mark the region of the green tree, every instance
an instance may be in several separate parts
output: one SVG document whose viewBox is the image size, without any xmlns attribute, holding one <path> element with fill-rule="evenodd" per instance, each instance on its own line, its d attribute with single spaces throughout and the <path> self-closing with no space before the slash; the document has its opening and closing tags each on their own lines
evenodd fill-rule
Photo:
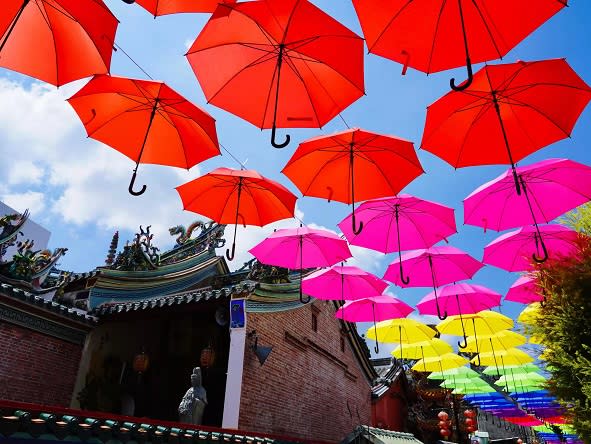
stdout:
<svg viewBox="0 0 591 444">
<path fill-rule="evenodd" d="M 591 242 L 587 236 L 591 236 L 591 205 L 586 205 L 567 215 L 561 222 L 579 231 L 582 235 L 579 242 L 580 253 L 572 257 L 550 260 L 539 266 L 536 275 L 546 297 L 532 324 L 527 328 L 542 344 L 545 348 L 543 355 L 551 376 L 548 387 L 564 406 L 575 430 L 586 443 L 591 443 Z"/>
</svg>

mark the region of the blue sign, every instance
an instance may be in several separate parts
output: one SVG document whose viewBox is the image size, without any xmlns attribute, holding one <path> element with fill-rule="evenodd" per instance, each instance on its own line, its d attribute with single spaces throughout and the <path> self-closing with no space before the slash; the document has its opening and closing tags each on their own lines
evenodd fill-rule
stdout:
<svg viewBox="0 0 591 444">
<path fill-rule="evenodd" d="M 230 301 L 230 328 L 244 328 L 246 319 L 244 307 L 245 301 L 244 299 L 234 299 Z"/>
</svg>

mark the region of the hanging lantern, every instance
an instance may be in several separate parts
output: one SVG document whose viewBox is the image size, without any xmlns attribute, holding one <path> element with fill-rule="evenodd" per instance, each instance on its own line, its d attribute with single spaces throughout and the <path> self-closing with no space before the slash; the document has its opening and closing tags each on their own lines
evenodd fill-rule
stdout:
<svg viewBox="0 0 591 444">
<path fill-rule="evenodd" d="M 467 432 L 469 433 L 473 433 L 475 430 L 474 426 L 468 426 L 466 429 Z"/>
<path fill-rule="evenodd" d="M 474 423 L 474 419 L 470 418 L 466 418 L 465 421 L 466 426 L 474 426 L 475 422 Z"/>
<path fill-rule="evenodd" d="M 212 346 L 210 345 L 209 345 L 201 351 L 200 356 L 200 366 L 204 368 L 212 367 L 214 363 L 215 359 L 215 352 Z"/>
<path fill-rule="evenodd" d="M 446 421 L 440 420 L 439 423 L 439 427 L 443 429 L 444 428 L 448 428 L 449 426 L 448 422 Z"/>
<path fill-rule="evenodd" d="M 149 358 L 147 354 L 143 351 L 142 352 L 136 355 L 133 360 L 133 370 L 139 374 L 145 373 L 147 370 L 149 366 Z"/>
<path fill-rule="evenodd" d="M 449 417 L 448 413 L 444 411 L 440 411 L 438 414 L 438 418 L 443 421 L 447 421 Z"/>
<path fill-rule="evenodd" d="M 474 418 L 476 415 L 474 411 L 469 409 L 464 411 L 464 416 L 468 418 Z"/>
<path fill-rule="evenodd" d="M 523 440 L 520 438 L 518 439 L 517 439 L 516 443 L 519 444 L 523 444 Z"/>
<path fill-rule="evenodd" d="M 450 430 L 446 429 L 447 428 L 443 428 L 441 429 L 440 430 L 440 434 L 445 438 L 447 438 L 451 434 Z"/>
</svg>

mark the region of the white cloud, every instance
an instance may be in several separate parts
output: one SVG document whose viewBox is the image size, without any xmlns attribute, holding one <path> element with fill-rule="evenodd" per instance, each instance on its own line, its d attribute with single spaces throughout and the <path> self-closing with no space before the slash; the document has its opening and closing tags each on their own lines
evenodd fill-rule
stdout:
<svg viewBox="0 0 591 444">
<path fill-rule="evenodd" d="M 45 197 L 43 193 L 39 192 L 28 191 L 23 193 L 19 193 L 5 194 L 1 195 L 1 199 L 5 204 L 22 213 L 28 208 L 33 217 L 40 215 L 46 207 Z"/>
<path fill-rule="evenodd" d="M 36 185 L 40 184 L 42 179 L 45 174 L 45 170 L 37 164 L 29 160 L 18 160 L 20 161 L 13 162 L 6 178 L 8 185 L 16 185 L 25 184 Z"/>
</svg>

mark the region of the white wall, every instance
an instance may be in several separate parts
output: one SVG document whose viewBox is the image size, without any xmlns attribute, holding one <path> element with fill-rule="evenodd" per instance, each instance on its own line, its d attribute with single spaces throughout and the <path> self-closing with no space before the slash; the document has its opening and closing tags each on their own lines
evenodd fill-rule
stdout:
<svg viewBox="0 0 591 444">
<path fill-rule="evenodd" d="M 18 240 L 25 241 L 23 240 L 29 239 L 34 240 L 34 250 L 46 249 L 48 245 L 51 232 L 34 222 L 29 218 L 22 228 L 23 236 L 18 235 Z M 17 213 L 17 211 L 0 201 L 0 217 L 5 215 Z M 14 246 L 9 248 L 6 254 L 1 260 L 8 261 L 16 251 L 16 247 Z"/>
</svg>

